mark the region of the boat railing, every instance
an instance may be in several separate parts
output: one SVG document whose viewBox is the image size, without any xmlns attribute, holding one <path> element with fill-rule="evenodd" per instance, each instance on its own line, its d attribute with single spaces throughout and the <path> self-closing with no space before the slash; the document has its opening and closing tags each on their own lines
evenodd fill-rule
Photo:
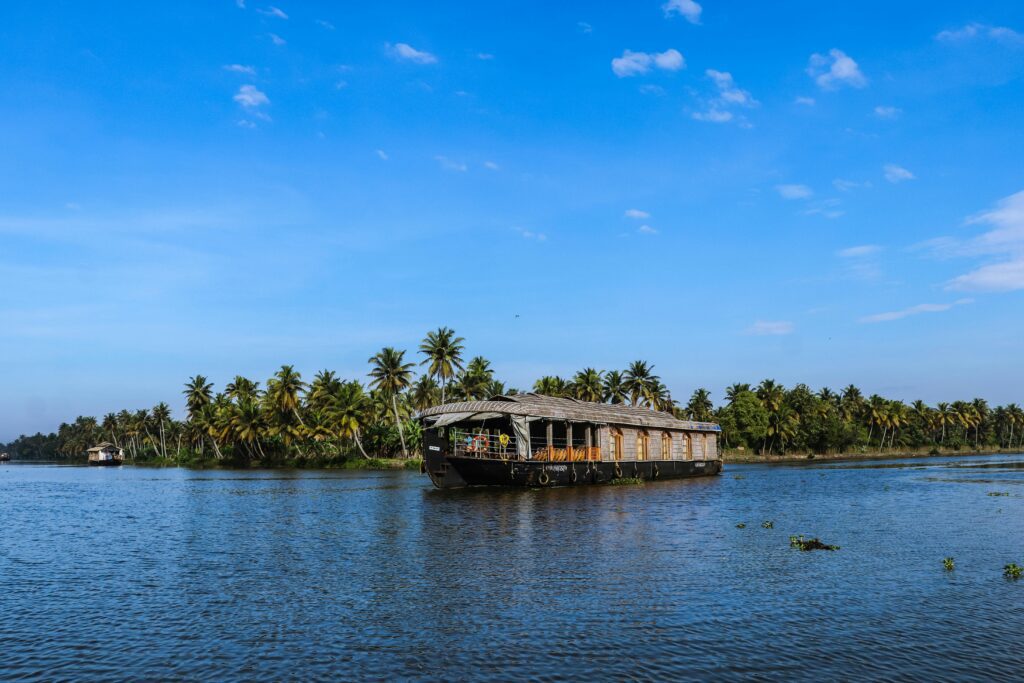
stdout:
<svg viewBox="0 0 1024 683">
<path fill-rule="evenodd" d="M 477 431 L 452 429 L 450 433 L 453 455 L 457 457 L 473 457 L 487 459 L 520 460 L 518 442 L 515 435 L 484 430 Z M 565 439 L 553 439 L 550 445 L 546 444 L 534 446 L 529 449 L 530 455 L 529 459 L 560 462 L 589 461 L 601 461 L 601 449 L 597 446 L 587 446 L 582 439 L 573 439 L 571 444 Z"/>
</svg>

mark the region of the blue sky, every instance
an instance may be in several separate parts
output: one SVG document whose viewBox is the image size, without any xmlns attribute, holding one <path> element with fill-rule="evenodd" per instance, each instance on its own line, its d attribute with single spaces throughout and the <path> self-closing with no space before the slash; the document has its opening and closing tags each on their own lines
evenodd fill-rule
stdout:
<svg viewBox="0 0 1024 683">
<path fill-rule="evenodd" d="M 900 399 L 1023 401 L 1024 277 L 1024 6 L 1003 2 L 745 3 L 685 0 L 619 3 L 349 3 L 215 0 L 176 3 L 68 2 L 5 2 L 0 14 L 0 352 L 8 390 L 0 394 L 0 440 L 84 415 L 169 402 L 179 409 L 181 383 L 199 372 L 222 384 L 236 373 L 263 379 L 286 362 L 310 376 L 322 367 L 365 379 L 366 359 L 386 344 L 413 351 L 427 329 L 450 325 L 513 386 L 527 387 L 537 376 L 648 359 L 680 400 L 705 385 L 719 401 L 727 383 L 765 379 L 837 387 L 850 383 Z"/>
</svg>

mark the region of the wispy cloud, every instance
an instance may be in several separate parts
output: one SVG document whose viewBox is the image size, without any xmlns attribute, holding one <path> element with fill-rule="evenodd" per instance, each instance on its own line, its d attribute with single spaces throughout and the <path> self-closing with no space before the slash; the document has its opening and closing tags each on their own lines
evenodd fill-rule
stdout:
<svg viewBox="0 0 1024 683">
<path fill-rule="evenodd" d="M 691 115 L 694 120 L 716 123 L 724 123 L 735 120 L 744 122 L 743 117 L 737 117 L 731 110 L 737 108 L 751 108 L 756 107 L 760 104 L 748 91 L 741 88 L 737 85 L 731 73 L 708 68 L 705 72 L 706 77 L 712 81 L 716 90 L 716 95 L 703 103 L 702 110 L 695 112 Z"/>
<path fill-rule="evenodd" d="M 245 9 L 246 7 L 245 0 L 235 0 L 236 2 L 236 6 L 241 9 Z"/>
<path fill-rule="evenodd" d="M 889 106 L 879 105 L 874 108 L 874 115 L 879 118 L 893 120 L 898 118 L 902 114 L 902 110 L 893 106 Z"/>
<path fill-rule="evenodd" d="M 524 239 L 534 240 L 536 241 L 543 242 L 547 240 L 546 234 L 533 231 L 527 229 L 517 228 L 517 230 Z"/>
<path fill-rule="evenodd" d="M 628 209 L 624 212 L 624 216 L 629 218 L 636 219 L 646 219 L 650 217 L 650 213 L 646 211 L 638 209 L 632 208 Z"/>
<path fill-rule="evenodd" d="M 780 336 L 794 333 L 795 327 L 793 323 L 789 321 L 772 321 L 758 320 L 745 330 L 744 334 L 756 336 Z"/>
<path fill-rule="evenodd" d="M 658 234 L 658 230 L 647 224 L 642 224 L 644 225 L 639 226 L 637 230 L 639 233 L 644 234 L 651 235 Z"/>
<path fill-rule="evenodd" d="M 386 43 L 386 48 L 394 58 L 419 64 L 436 64 L 438 60 L 436 56 L 430 52 L 418 50 L 406 43 L 399 43 L 392 45 Z"/>
<path fill-rule="evenodd" d="M 379 159 L 383 161 L 387 161 L 389 159 L 389 155 L 385 151 L 381 149 L 376 149 L 375 152 Z"/>
<path fill-rule="evenodd" d="M 253 85 L 242 85 L 232 99 L 246 109 L 255 109 L 270 104 L 270 101 L 266 94 Z"/>
<path fill-rule="evenodd" d="M 805 199 L 813 196 L 813 190 L 806 185 L 800 184 L 781 184 L 774 186 L 777 192 L 783 199 L 790 200 Z"/>
<path fill-rule="evenodd" d="M 480 52 L 476 55 L 479 60 L 489 61 L 494 59 L 494 55 L 490 53 Z"/>
<path fill-rule="evenodd" d="M 468 171 L 468 167 L 465 163 L 454 161 L 443 155 L 436 155 L 435 160 L 440 164 L 441 168 L 449 171 L 464 172 Z"/>
<path fill-rule="evenodd" d="M 951 43 L 961 43 L 981 38 L 986 38 L 1014 45 L 1024 45 L 1024 34 L 1007 27 L 997 26 L 974 22 L 955 29 L 944 30 L 935 35 L 935 39 L 940 42 Z"/>
<path fill-rule="evenodd" d="M 271 6 L 265 9 L 257 9 L 256 11 L 261 14 L 267 16 L 275 18 L 287 20 L 289 18 L 287 14 L 280 9 L 276 7 Z"/>
<path fill-rule="evenodd" d="M 884 177 L 889 183 L 897 184 L 906 181 L 915 179 L 915 175 L 907 169 L 895 164 L 885 164 L 883 168 Z"/>
<path fill-rule="evenodd" d="M 320 19 L 316 19 L 315 23 L 325 29 L 333 31 L 337 27 L 331 22 L 326 20 Z"/>
<path fill-rule="evenodd" d="M 868 188 L 872 187 L 872 183 L 869 181 L 855 181 L 846 179 L 838 178 L 833 180 L 832 185 L 838 190 L 844 192 L 849 192 L 855 189 Z"/>
<path fill-rule="evenodd" d="M 272 43 L 277 46 L 283 46 L 287 44 L 286 40 L 280 36 L 274 33 L 267 34 L 268 35 Z"/>
<path fill-rule="evenodd" d="M 944 238 L 932 241 L 932 248 L 940 249 L 948 256 L 987 256 L 998 260 L 983 265 L 948 282 L 947 290 L 1002 292 L 1024 290 L 1024 190 L 999 201 L 994 208 L 973 216 L 966 221 L 967 225 L 986 225 L 989 230 L 967 241 Z"/>
<path fill-rule="evenodd" d="M 489 170 L 494 171 L 500 171 L 500 165 L 495 162 L 487 160 L 483 162 L 483 167 Z"/>
<path fill-rule="evenodd" d="M 856 88 L 862 88 L 866 86 L 868 81 L 861 71 L 857 62 L 840 50 L 834 48 L 826 55 L 816 53 L 811 55 L 808 66 L 806 71 L 823 90 L 835 90 L 845 85 Z"/>
<path fill-rule="evenodd" d="M 877 245 L 860 245 L 856 246 L 845 248 L 837 252 L 838 255 L 843 258 L 859 258 L 876 254 L 881 251 L 881 247 Z"/>
<path fill-rule="evenodd" d="M 672 47 L 663 52 L 655 53 L 636 52 L 626 48 L 621 57 L 613 58 L 611 62 L 612 71 L 620 78 L 631 77 L 649 73 L 653 67 L 668 71 L 676 71 L 685 67 L 685 60 L 681 53 Z"/>
<path fill-rule="evenodd" d="M 669 0 L 661 5 L 666 17 L 670 17 L 674 15 L 682 16 L 689 22 L 693 24 L 700 24 L 700 19 L 702 11 L 701 5 L 693 0 Z"/>
<path fill-rule="evenodd" d="M 592 33 L 593 29 L 591 25 L 587 22 L 583 21 L 579 21 L 577 24 L 577 28 L 581 33 L 588 34 Z"/>
<path fill-rule="evenodd" d="M 958 306 L 967 305 L 973 303 L 973 299 L 968 299 L 964 298 L 950 303 L 936 304 L 925 303 L 894 311 L 886 312 L 865 316 L 859 319 L 859 323 L 876 323 L 894 321 L 921 314 L 928 313 L 936 313 L 950 310 Z"/>
<path fill-rule="evenodd" d="M 816 104 L 816 100 L 814 98 L 805 96 L 799 96 L 795 98 L 794 103 L 805 106 L 813 106 Z"/>
<path fill-rule="evenodd" d="M 256 76 L 256 71 L 254 67 L 240 64 L 230 64 L 223 67 L 224 70 L 231 72 L 245 74 L 251 76 Z"/>
</svg>

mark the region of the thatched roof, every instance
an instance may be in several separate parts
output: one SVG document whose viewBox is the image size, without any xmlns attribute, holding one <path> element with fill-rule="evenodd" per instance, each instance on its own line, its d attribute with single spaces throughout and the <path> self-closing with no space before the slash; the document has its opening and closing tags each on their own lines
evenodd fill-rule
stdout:
<svg viewBox="0 0 1024 683">
<path fill-rule="evenodd" d="M 647 408 L 617 404 L 593 403 L 570 398 L 560 398 L 528 393 L 508 396 L 496 396 L 488 400 L 445 404 L 427 409 L 419 413 L 419 418 L 423 419 L 459 413 L 466 413 L 465 420 L 476 414 L 494 413 L 593 423 L 664 429 L 700 431 L 720 431 L 720 426 L 712 423 L 679 420 L 669 413 L 651 410 Z"/>
<path fill-rule="evenodd" d="M 102 442 L 99 444 L 87 450 L 87 452 L 99 452 L 108 449 L 118 449 L 114 445 L 108 442 Z"/>
</svg>

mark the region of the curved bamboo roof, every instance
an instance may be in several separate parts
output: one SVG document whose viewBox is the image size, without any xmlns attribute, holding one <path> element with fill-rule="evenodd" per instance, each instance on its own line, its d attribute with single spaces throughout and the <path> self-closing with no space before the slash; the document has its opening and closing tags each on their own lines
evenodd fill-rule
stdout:
<svg viewBox="0 0 1024 683">
<path fill-rule="evenodd" d="M 423 410 L 417 415 L 420 419 L 458 413 L 468 413 L 467 418 L 473 414 L 492 413 L 604 424 L 663 429 L 698 431 L 721 431 L 720 427 L 713 423 L 680 420 L 668 413 L 635 406 L 588 402 L 570 398 L 551 397 L 532 393 L 504 396 L 496 396 L 484 401 L 474 401 L 444 404 Z"/>
</svg>

